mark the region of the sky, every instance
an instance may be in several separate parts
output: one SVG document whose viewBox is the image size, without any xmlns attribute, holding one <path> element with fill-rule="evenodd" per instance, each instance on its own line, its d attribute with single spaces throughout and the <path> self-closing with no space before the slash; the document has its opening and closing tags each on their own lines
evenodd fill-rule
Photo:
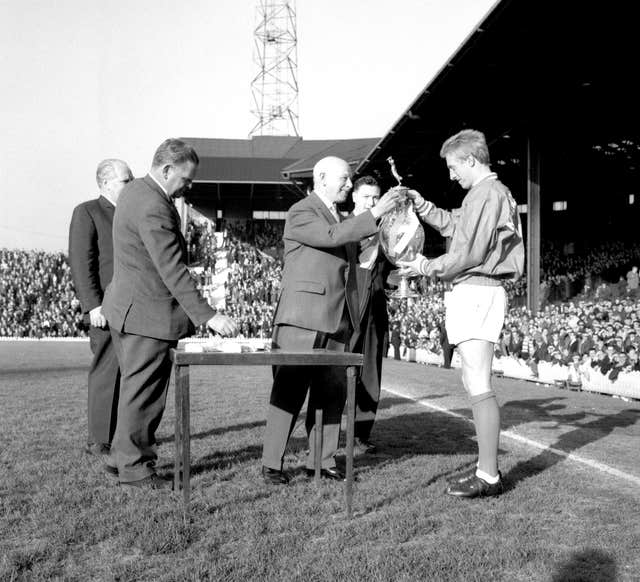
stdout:
<svg viewBox="0 0 640 582">
<path fill-rule="evenodd" d="M 94 170 L 101 159 L 115 157 L 127 161 L 136 177 L 147 173 L 154 150 L 167 137 L 246 138 L 257 120 L 252 112 L 251 81 L 259 71 L 253 55 L 258 0 L 192 0 L 180 3 L 169 0 L 0 0 L 0 231 L 0 248 L 40 249 L 50 251 L 67 250 L 69 220 L 76 204 L 98 196 Z M 492 0 L 296 0 L 300 135 L 305 139 L 382 137 L 494 5 Z"/>
</svg>

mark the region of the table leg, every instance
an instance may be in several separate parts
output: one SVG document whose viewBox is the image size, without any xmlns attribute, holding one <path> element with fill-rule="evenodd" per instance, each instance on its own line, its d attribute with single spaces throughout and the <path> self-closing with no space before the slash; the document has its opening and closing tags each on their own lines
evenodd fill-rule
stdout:
<svg viewBox="0 0 640 582">
<path fill-rule="evenodd" d="M 189 366 L 175 366 L 175 453 L 174 476 L 174 490 L 178 491 L 182 488 L 185 511 L 188 511 L 190 496 L 190 405 Z"/>
<path fill-rule="evenodd" d="M 320 488 L 321 482 L 322 454 L 323 434 L 323 413 L 322 409 L 316 409 L 315 414 L 315 424 L 314 429 L 315 433 L 314 446 L 315 444 L 314 453 L 314 466 L 315 472 L 314 477 L 314 481 L 316 488 Z"/>
<path fill-rule="evenodd" d="M 345 492 L 347 517 L 349 520 L 352 516 L 353 483 L 354 479 L 353 461 L 354 457 L 355 417 L 355 398 L 356 386 L 357 368 L 353 366 L 349 366 L 346 370 L 347 378 L 347 423 L 346 446 L 346 473 Z"/>
</svg>

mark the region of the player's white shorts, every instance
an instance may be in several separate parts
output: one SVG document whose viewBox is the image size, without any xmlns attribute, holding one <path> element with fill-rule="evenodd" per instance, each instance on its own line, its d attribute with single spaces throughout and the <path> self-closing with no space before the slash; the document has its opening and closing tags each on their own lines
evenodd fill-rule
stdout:
<svg viewBox="0 0 640 582">
<path fill-rule="evenodd" d="M 452 291 L 446 292 L 444 298 L 445 310 L 445 324 L 449 343 L 458 344 L 471 339 L 479 339 L 497 343 L 503 326 L 507 308 L 507 296 L 503 286 L 487 286 L 463 283 L 454 286 Z"/>
</svg>

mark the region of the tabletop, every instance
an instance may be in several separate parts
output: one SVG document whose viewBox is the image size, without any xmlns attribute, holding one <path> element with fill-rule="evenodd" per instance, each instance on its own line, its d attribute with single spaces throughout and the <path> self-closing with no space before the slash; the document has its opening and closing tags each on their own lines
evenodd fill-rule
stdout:
<svg viewBox="0 0 640 582">
<path fill-rule="evenodd" d="M 273 349 L 269 351 L 262 351 L 233 353 L 218 351 L 196 352 L 186 352 L 180 349 L 172 349 L 170 356 L 175 365 L 179 366 L 196 365 L 286 365 L 309 366 L 325 365 L 342 366 L 363 366 L 363 354 L 348 352 L 341 352 L 319 349 L 300 351 Z"/>
</svg>

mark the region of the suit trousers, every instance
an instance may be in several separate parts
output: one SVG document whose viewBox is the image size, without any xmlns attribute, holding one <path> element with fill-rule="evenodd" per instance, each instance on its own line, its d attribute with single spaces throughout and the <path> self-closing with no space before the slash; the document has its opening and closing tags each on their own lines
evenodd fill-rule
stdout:
<svg viewBox="0 0 640 582">
<path fill-rule="evenodd" d="M 171 372 L 170 349 L 177 345 L 177 340 L 163 340 L 115 331 L 111 329 L 112 337 L 120 365 L 121 378 L 116 429 L 111 450 L 111 463 L 118 468 L 120 482 L 137 481 L 155 473 L 155 463 L 157 459 L 155 434 L 163 415 Z"/>
<path fill-rule="evenodd" d="M 356 383 L 355 437 L 361 440 L 368 441 L 373 428 L 380 398 L 381 388 L 382 362 L 388 348 L 388 333 L 378 333 L 373 319 L 369 316 L 365 322 L 365 329 L 353 345 L 352 351 L 363 354 L 364 358 L 362 369 Z"/>
<path fill-rule="evenodd" d="M 344 367 L 323 366 L 319 367 L 307 366 L 274 366 L 274 380 L 271 394 L 264 440 L 262 464 L 273 469 L 282 470 L 286 446 L 308 392 L 309 398 L 307 410 L 306 427 L 309 443 L 309 453 L 307 457 L 306 466 L 310 469 L 314 468 L 315 456 L 315 411 L 321 408 L 323 412 L 322 443 L 322 457 L 321 464 L 323 468 L 335 467 L 335 457 L 338 447 L 341 419 L 346 397 L 346 373 Z M 273 348 L 302 351 L 318 348 L 336 351 L 345 351 L 349 333 L 348 319 L 343 318 L 340 328 L 334 335 L 285 325 L 276 326 L 273 337 Z"/>
<path fill-rule="evenodd" d="M 88 376 L 88 443 L 111 444 L 115 430 L 119 392 L 120 374 L 118 361 L 109 329 L 91 326 L 89 330 L 90 346 L 93 356 Z"/>
</svg>

